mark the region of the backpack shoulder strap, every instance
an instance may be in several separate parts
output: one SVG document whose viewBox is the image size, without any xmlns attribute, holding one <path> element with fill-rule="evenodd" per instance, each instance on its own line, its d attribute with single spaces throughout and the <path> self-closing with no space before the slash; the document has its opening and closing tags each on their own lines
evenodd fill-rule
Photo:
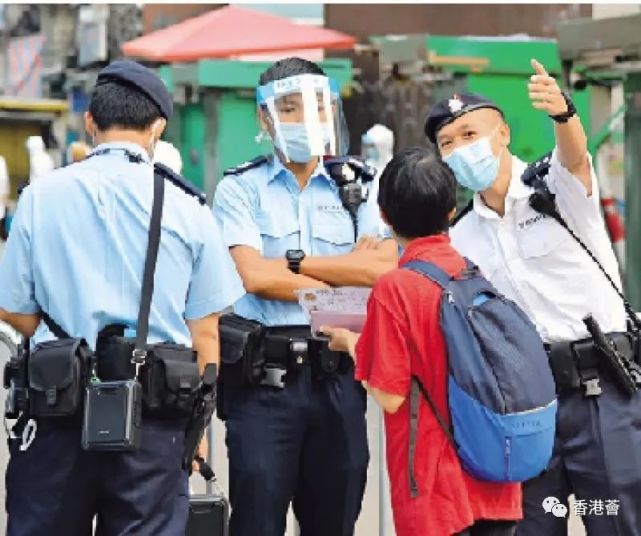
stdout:
<svg viewBox="0 0 641 536">
<path fill-rule="evenodd" d="M 465 267 L 463 271 L 464 272 L 478 272 L 476 273 L 482 274 L 480 269 L 477 264 L 476 264 L 466 257 L 463 257 L 463 258 L 465 262 Z"/>
<path fill-rule="evenodd" d="M 410 394 L 410 419 L 409 440 L 408 463 L 408 470 L 410 491 L 411 497 L 417 497 L 419 492 L 414 469 L 414 465 L 418 428 L 418 421 L 421 394 L 424 397 L 436 418 L 439 425 L 445 434 L 448 440 L 456 451 L 457 445 L 452 432 L 450 428 L 434 403 L 431 397 L 417 376 L 413 375 L 411 379 Z"/>
<path fill-rule="evenodd" d="M 412 260 L 401 268 L 411 270 L 424 276 L 431 280 L 443 289 L 445 289 L 449 283 L 452 277 L 443 270 L 434 264 L 429 262 L 418 260 Z"/>
</svg>

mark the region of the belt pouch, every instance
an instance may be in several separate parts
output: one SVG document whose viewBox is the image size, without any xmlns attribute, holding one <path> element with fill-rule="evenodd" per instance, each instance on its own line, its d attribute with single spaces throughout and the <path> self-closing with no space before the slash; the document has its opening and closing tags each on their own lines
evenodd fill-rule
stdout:
<svg viewBox="0 0 641 536">
<path fill-rule="evenodd" d="M 234 314 L 229 314 L 221 316 L 219 324 L 221 363 L 221 372 L 219 378 L 222 383 L 238 386 L 251 386 L 258 385 L 264 375 L 265 358 L 262 349 L 262 341 L 264 330 L 263 326 L 258 322 L 246 319 Z"/>
<path fill-rule="evenodd" d="M 576 365 L 574 361 L 573 354 L 569 344 L 552 344 L 548 353 L 550 365 L 555 382 L 557 394 L 573 390 L 579 389 L 581 385 L 581 380 L 578 373 Z"/>
<path fill-rule="evenodd" d="M 325 337 L 313 337 L 308 340 L 308 351 L 311 361 L 312 370 L 317 378 L 329 377 L 337 373 L 340 363 L 341 353 L 329 349 L 328 344 L 328 339 Z"/>
<path fill-rule="evenodd" d="M 96 350 L 97 360 L 97 374 L 100 379 L 104 381 L 117 381 L 133 379 L 135 375 L 135 367 L 132 361 L 132 354 L 135 347 L 135 339 L 119 336 L 111 336 L 99 339 Z"/>
<path fill-rule="evenodd" d="M 150 417 L 171 418 L 182 418 L 191 415 L 194 403 L 200 384 L 200 377 L 196 353 L 193 349 L 180 345 L 168 343 L 149 345 L 146 361 L 141 370 L 140 377 L 143 395 L 143 414 Z"/>
<path fill-rule="evenodd" d="M 28 353 L 21 345 L 16 355 L 12 355 L 7 363 L 5 363 L 4 370 L 3 384 L 7 392 L 5 403 L 5 417 L 11 419 L 18 419 L 20 412 L 26 412 L 28 408 L 28 394 L 27 371 Z"/>
<path fill-rule="evenodd" d="M 29 382 L 29 413 L 32 418 L 72 416 L 77 414 L 82 406 L 84 391 L 87 380 L 88 360 L 91 352 L 83 339 L 75 338 L 67 338 L 39 343 L 30 354 L 27 365 Z"/>
</svg>

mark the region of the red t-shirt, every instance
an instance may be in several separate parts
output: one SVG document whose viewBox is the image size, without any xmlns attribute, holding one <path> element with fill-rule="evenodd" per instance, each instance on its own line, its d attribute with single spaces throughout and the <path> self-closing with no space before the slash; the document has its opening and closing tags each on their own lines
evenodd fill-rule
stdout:
<svg viewBox="0 0 641 536">
<path fill-rule="evenodd" d="M 410 424 L 409 397 L 411 375 L 418 376 L 444 417 L 449 421 L 446 384 L 447 366 L 445 343 L 439 323 L 441 288 L 421 275 L 409 270 L 396 269 L 381 277 L 374 287 L 368 303 L 367 318 L 356 348 L 356 377 L 385 392 L 405 396 L 405 401 L 395 414 L 385 413 L 386 451 L 395 524 L 398 536 L 444 536 L 457 533 L 481 519 L 517 520 L 522 517 L 520 484 L 503 484 L 476 480 L 462 469 L 456 451 L 449 442 L 425 399 L 421 395 L 414 470 L 420 493 L 415 499 L 410 496 L 408 468 L 409 428 Z M 452 275 L 464 269 L 464 260 L 450 245 L 449 236 L 439 235 L 414 240 L 408 246 L 400 261 L 400 267 L 414 259 L 429 260 Z"/>
</svg>

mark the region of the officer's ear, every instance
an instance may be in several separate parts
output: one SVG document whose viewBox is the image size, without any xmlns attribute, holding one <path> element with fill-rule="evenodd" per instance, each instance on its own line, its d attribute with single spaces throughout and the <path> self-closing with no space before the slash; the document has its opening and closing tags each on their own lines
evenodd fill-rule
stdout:
<svg viewBox="0 0 641 536">
<path fill-rule="evenodd" d="M 96 135 L 98 131 L 98 128 L 90 112 L 86 111 L 84 114 L 84 118 L 85 130 L 92 140 L 95 139 Z"/>
<path fill-rule="evenodd" d="M 511 133 L 510 128 L 506 121 L 501 116 L 501 121 L 499 125 L 499 134 L 503 142 L 506 147 L 510 145 L 511 141 Z"/>
<path fill-rule="evenodd" d="M 274 132 L 273 126 L 273 122 L 269 114 L 262 106 L 258 106 L 257 111 L 257 115 L 259 126 L 261 132 L 267 132 L 272 136 Z"/>
<path fill-rule="evenodd" d="M 152 125 L 152 135 L 156 140 L 160 139 L 162 134 L 167 126 L 167 120 L 164 118 L 158 118 Z"/>
<path fill-rule="evenodd" d="M 449 212 L 448 217 L 448 221 L 452 221 L 456 215 L 457 211 L 457 208 L 455 207 Z"/>
</svg>

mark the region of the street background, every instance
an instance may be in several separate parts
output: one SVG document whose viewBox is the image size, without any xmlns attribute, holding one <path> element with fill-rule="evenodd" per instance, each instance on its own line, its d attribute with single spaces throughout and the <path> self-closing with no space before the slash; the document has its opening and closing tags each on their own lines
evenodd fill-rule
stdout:
<svg viewBox="0 0 641 536">
<path fill-rule="evenodd" d="M 164 137 L 180 151 L 183 176 L 205 191 L 210 202 L 223 170 L 272 149 L 268 142 L 256 143 L 255 90 L 259 74 L 275 59 L 295 55 L 316 61 L 340 84 L 351 137 L 350 153 L 359 155 L 361 135 L 377 122 L 386 126 L 395 134 L 395 150 L 414 145 L 428 145 L 423 132 L 424 119 L 433 102 L 458 91 L 481 92 L 501 104 L 512 132 L 511 152 L 530 162 L 553 148 L 553 131 L 548 117 L 530 107 L 526 87 L 532 57 L 537 59 L 571 92 L 589 139 L 589 147 L 598 173 L 605 221 L 624 275 L 626 295 L 638 311 L 641 305 L 641 152 L 641 5 L 606 4 L 387 4 L 163 4 L 73 5 L 0 4 L 0 155 L 6 162 L 9 181 L 9 215 L 14 211 L 18 188 L 28 181 L 43 153 L 53 167 L 69 163 L 68 148 L 73 141 L 90 142 L 84 132 L 82 118 L 98 71 L 115 58 L 130 57 L 156 69 L 172 94 L 176 112 Z M 394 535 L 381 465 L 380 411 L 370 402 L 368 414 L 371 457 L 368 484 L 357 536 Z M 214 458 L 221 487 L 228 488 L 223 424 L 214 421 Z M 41 137 L 43 144 L 40 155 L 27 147 L 27 138 Z M 571 521 L 573 536 L 582 534 L 579 520 Z M 205 488 L 196 476 L 191 480 L 195 492 Z M 469 192 L 459 191 L 460 205 L 469 200 Z M 6 463 L 6 441 L 0 445 L 2 463 Z M 292 519 L 288 534 L 295 534 Z M 0 349 L 0 360 L 8 353 Z"/>
</svg>

